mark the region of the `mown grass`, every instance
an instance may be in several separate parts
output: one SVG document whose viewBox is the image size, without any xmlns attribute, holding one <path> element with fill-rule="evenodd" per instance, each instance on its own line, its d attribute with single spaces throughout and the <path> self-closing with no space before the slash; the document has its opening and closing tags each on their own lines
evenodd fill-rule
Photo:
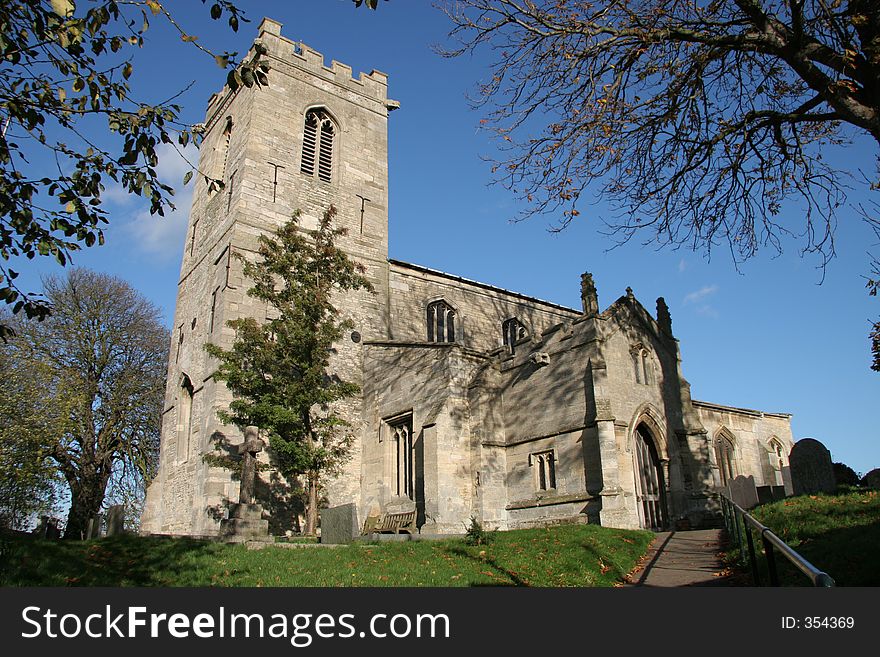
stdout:
<svg viewBox="0 0 880 657">
<path fill-rule="evenodd" d="M 611 586 L 623 580 L 646 551 L 654 535 L 649 532 L 618 530 L 588 525 L 571 525 L 544 529 L 498 532 L 490 545 L 468 547 L 463 540 L 362 544 L 333 548 L 311 547 L 286 549 L 274 546 L 251 552 L 244 547 L 196 540 L 127 536 L 88 541 L 41 541 L 24 538 L 4 539 L 0 561 L 0 586 L 295 586 L 390 586 L 495 586 L 580 587 Z"/>
<path fill-rule="evenodd" d="M 835 495 L 801 496 L 763 505 L 752 510 L 751 514 L 780 537 L 816 567 L 832 576 L 838 586 L 880 586 L 880 559 L 876 558 L 880 542 L 880 494 L 876 491 L 855 491 Z M 811 585 L 810 580 L 798 571 L 783 557 L 777 553 L 776 562 L 783 585 Z M 760 572 L 765 584 L 767 580 L 766 564 L 763 554 L 759 556 Z M 760 548 L 760 540 L 755 545 Z"/>
</svg>

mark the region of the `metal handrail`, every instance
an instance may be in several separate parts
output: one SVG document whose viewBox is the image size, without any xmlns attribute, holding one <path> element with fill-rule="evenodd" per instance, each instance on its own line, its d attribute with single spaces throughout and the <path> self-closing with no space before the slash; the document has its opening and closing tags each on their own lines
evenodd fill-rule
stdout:
<svg viewBox="0 0 880 657">
<path fill-rule="evenodd" d="M 720 495 L 725 523 L 729 535 L 736 540 L 741 554 L 743 554 L 742 537 L 738 515 L 743 519 L 743 530 L 746 540 L 753 579 L 756 586 L 761 585 L 752 535 L 750 528 L 759 531 L 767 560 L 768 573 L 771 586 L 780 586 L 777 572 L 774 551 L 774 547 L 802 573 L 807 576 L 815 587 L 835 587 L 835 581 L 831 576 L 817 568 L 787 544 L 778 536 L 722 493 Z"/>
</svg>

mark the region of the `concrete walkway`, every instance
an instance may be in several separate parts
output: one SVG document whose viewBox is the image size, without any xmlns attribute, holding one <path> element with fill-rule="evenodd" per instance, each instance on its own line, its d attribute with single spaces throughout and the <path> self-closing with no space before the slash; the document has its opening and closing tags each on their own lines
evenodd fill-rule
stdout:
<svg viewBox="0 0 880 657">
<path fill-rule="evenodd" d="M 630 575 L 630 586 L 669 587 L 696 586 L 736 586 L 743 585 L 742 578 L 736 576 L 727 569 L 719 557 L 723 549 L 722 530 L 718 529 L 705 530 L 679 531 L 658 533 L 648 552 L 642 561 L 640 568 Z"/>
</svg>

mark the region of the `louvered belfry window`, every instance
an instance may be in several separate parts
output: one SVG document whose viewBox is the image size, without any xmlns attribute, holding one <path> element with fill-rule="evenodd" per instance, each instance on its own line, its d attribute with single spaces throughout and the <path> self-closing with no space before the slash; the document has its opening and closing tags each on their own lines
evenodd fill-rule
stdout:
<svg viewBox="0 0 880 657">
<path fill-rule="evenodd" d="M 332 120 L 327 113 L 319 109 L 307 111 L 304 128 L 301 170 L 304 175 L 313 176 L 317 173 L 319 179 L 325 182 L 330 182 L 332 175 L 333 144 L 335 137 L 336 127 Z"/>
</svg>

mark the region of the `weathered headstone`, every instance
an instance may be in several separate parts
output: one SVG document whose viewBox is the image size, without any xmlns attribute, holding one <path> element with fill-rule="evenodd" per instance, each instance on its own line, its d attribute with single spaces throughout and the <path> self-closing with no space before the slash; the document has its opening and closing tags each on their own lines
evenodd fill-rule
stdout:
<svg viewBox="0 0 880 657">
<path fill-rule="evenodd" d="M 728 481 L 728 493 L 732 501 L 744 509 L 750 509 L 757 505 L 759 500 L 754 477 L 740 475 Z"/>
<path fill-rule="evenodd" d="M 98 538 L 101 536 L 101 528 L 102 518 L 101 514 L 97 514 L 90 518 L 88 522 L 85 538 L 88 540 Z"/>
<path fill-rule="evenodd" d="M 61 534 L 58 524 L 58 518 L 50 517 L 47 522 L 45 532 L 45 538 L 52 540 L 61 538 Z"/>
<path fill-rule="evenodd" d="M 125 509 L 124 505 L 112 505 L 107 512 L 107 523 L 106 536 L 112 536 L 124 534 L 124 525 Z"/>
<path fill-rule="evenodd" d="M 759 486 L 756 488 L 758 499 L 758 504 L 764 504 L 783 499 L 786 497 L 784 486 Z"/>
<path fill-rule="evenodd" d="M 790 466 L 783 466 L 781 470 L 783 482 L 784 492 L 785 490 L 785 496 L 792 496 L 794 493 L 794 491 Z"/>
<path fill-rule="evenodd" d="M 822 492 L 831 493 L 835 491 L 836 487 L 830 451 L 820 441 L 810 438 L 805 438 L 796 442 L 790 454 L 789 459 L 792 481 L 795 495 L 808 495 Z"/>
<path fill-rule="evenodd" d="M 322 509 L 320 513 L 321 535 L 320 543 L 333 544 L 344 544 L 351 543 L 360 533 L 356 504 L 345 504 L 335 507 Z"/>
<path fill-rule="evenodd" d="M 867 473 L 862 479 L 860 483 L 862 485 L 872 489 L 880 489 L 880 468 L 875 468 Z"/>
</svg>

